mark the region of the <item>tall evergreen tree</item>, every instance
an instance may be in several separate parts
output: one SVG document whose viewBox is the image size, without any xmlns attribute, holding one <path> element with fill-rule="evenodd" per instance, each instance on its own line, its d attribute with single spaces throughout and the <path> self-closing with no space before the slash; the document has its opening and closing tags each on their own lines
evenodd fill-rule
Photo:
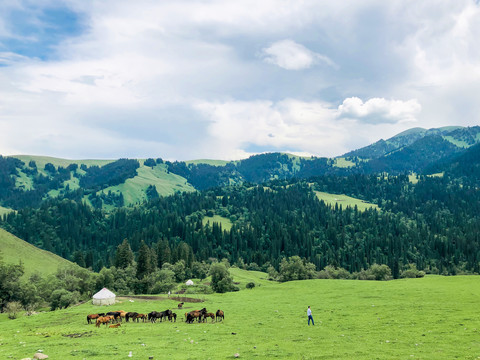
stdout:
<svg viewBox="0 0 480 360">
<path fill-rule="evenodd" d="M 115 256 L 114 265 L 118 268 L 120 268 L 125 269 L 126 268 L 133 263 L 134 256 L 133 251 L 132 251 L 127 239 L 124 239 L 122 243 L 117 247 L 117 250 Z"/>
</svg>

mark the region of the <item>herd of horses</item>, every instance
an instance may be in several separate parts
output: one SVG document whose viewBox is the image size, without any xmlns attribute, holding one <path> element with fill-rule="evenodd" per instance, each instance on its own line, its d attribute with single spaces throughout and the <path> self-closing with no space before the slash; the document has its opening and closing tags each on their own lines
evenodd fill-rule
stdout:
<svg viewBox="0 0 480 360">
<path fill-rule="evenodd" d="M 105 313 L 91 314 L 87 315 L 87 324 L 95 323 L 96 327 L 99 327 L 103 324 L 113 328 L 118 327 L 123 321 L 128 322 L 132 319 L 132 322 L 141 322 L 139 321 L 155 323 L 158 319 L 159 322 L 166 321 L 176 322 L 178 315 L 168 308 L 167 310 L 159 312 L 153 311 L 147 314 L 132 312 L 126 312 L 122 310 L 118 311 L 113 311 Z M 203 308 L 200 310 L 193 310 L 184 314 L 186 323 L 192 323 L 196 320 L 198 322 L 206 322 L 210 317 L 214 323 L 214 321 L 224 321 L 224 312 L 221 310 L 217 310 L 216 313 L 207 312 L 207 308 Z M 178 305 L 179 310 L 183 306 L 183 302 Z"/>
</svg>

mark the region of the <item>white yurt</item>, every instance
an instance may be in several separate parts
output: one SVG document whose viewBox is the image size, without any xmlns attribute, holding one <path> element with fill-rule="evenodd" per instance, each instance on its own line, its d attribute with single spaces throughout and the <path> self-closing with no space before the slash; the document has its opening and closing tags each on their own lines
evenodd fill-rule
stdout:
<svg viewBox="0 0 480 360">
<path fill-rule="evenodd" d="M 189 286 L 194 285 L 194 282 L 190 279 L 191 280 L 186 281 L 186 285 Z"/>
<path fill-rule="evenodd" d="M 93 302 L 92 300 L 93 305 L 110 305 L 115 304 L 115 299 L 116 295 L 112 292 L 106 288 L 104 288 L 101 290 L 93 295 Z"/>
</svg>

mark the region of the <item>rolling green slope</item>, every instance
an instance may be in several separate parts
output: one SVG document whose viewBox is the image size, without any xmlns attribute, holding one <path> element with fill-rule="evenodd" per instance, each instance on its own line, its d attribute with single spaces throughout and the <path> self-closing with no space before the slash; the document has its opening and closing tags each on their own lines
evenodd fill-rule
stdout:
<svg viewBox="0 0 480 360">
<path fill-rule="evenodd" d="M 187 183 L 186 179 L 178 175 L 168 172 L 166 167 L 164 164 L 160 164 L 153 167 L 153 168 L 143 165 L 140 166 L 137 170 L 137 176 L 127 180 L 123 183 L 119 185 L 106 188 L 107 189 L 101 190 L 106 193 L 109 191 L 122 193 L 124 197 L 125 205 L 132 205 L 147 200 L 145 191 L 149 185 L 154 185 L 156 188 L 160 196 L 166 196 L 174 194 L 176 192 L 190 192 L 195 190 L 191 185 Z"/>
<path fill-rule="evenodd" d="M 13 264 L 17 264 L 21 261 L 23 263 L 25 271 L 24 277 L 28 277 L 33 273 L 37 272 L 44 276 L 55 273 L 59 266 L 72 264 L 71 262 L 47 251 L 38 248 L 22 240 L 2 229 L 0 229 L 0 245 L 1 255 L 5 263 Z"/>
<path fill-rule="evenodd" d="M 319 200 L 323 200 L 325 203 L 333 206 L 337 205 L 345 208 L 349 206 L 354 208 L 356 205 L 359 211 L 364 211 L 370 208 L 374 208 L 378 210 L 380 208 L 376 204 L 372 204 L 359 199 L 354 198 L 346 195 L 340 194 L 333 194 L 317 191 L 314 192 Z"/>
<path fill-rule="evenodd" d="M 35 161 L 38 169 L 43 169 L 47 163 L 50 163 L 57 167 L 59 166 L 66 167 L 71 164 L 75 164 L 79 165 L 84 164 L 88 167 L 95 165 L 103 166 L 116 160 L 96 160 L 92 159 L 78 160 L 74 160 L 58 158 L 45 156 L 25 155 L 14 155 L 10 157 L 13 157 L 19 159 L 28 164 L 31 160 Z"/>
</svg>

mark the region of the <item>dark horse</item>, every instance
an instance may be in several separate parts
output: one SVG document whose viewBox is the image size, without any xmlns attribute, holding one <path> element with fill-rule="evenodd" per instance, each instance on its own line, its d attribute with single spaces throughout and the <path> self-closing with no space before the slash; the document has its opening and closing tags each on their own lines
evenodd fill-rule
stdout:
<svg viewBox="0 0 480 360">
<path fill-rule="evenodd" d="M 167 310 L 160 312 L 158 312 L 154 311 L 148 314 L 148 320 L 150 320 L 153 324 L 158 319 L 160 319 L 161 322 L 165 317 L 165 320 L 170 319 L 173 313 L 171 310 L 167 309 Z"/>
<path fill-rule="evenodd" d="M 135 320 L 138 315 L 138 313 L 136 312 L 129 312 L 125 314 L 125 318 L 126 322 L 128 322 L 130 318 L 131 319 Z"/>
</svg>

